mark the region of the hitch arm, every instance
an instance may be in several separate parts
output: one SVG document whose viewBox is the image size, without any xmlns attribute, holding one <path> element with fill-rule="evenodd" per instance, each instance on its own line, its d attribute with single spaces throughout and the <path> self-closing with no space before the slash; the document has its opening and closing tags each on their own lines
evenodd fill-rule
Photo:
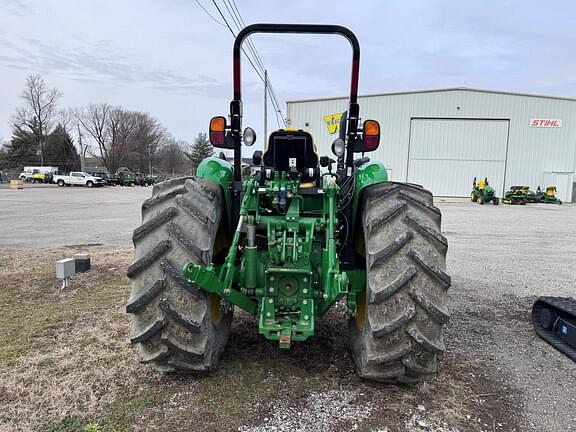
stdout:
<svg viewBox="0 0 576 432">
<path fill-rule="evenodd" d="M 248 312 L 255 315 L 257 311 L 257 304 L 249 298 L 238 291 L 231 288 L 226 288 L 224 284 L 216 274 L 214 266 L 211 264 L 206 267 L 194 264 L 188 264 L 184 270 L 184 276 L 192 283 L 196 284 L 205 291 L 216 294 L 226 299 L 231 303 L 236 305 Z"/>
<path fill-rule="evenodd" d="M 249 201 L 256 185 L 255 181 L 251 181 L 247 185 L 240 212 L 240 216 L 237 227 L 235 231 L 231 245 L 219 275 L 216 275 L 216 270 L 212 264 L 205 266 L 188 262 L 184 266 L 182 273 L 185 278 L 191 283 L 195 284 L 205 291 L 216 294 L 254 315 L 257 313 L 257 303 L 239 291 L 232 288 L 235 272 L 235 263 L 242 226 L 246 215 Z"/>
</svg>

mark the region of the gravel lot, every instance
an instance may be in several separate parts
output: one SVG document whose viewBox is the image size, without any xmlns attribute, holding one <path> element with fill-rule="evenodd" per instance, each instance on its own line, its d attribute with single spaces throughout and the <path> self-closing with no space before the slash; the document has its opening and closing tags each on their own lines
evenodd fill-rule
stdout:
<svg viewBox="0 0 576 432">
<path fill-rule="evenodd" d="M 550 205 L 504 206 L 438 203 L 444 214 L 443 229 L 449 241 L 448 267 L 453 283 L 450 299 L 452 318 L 445 340 L 449 351 L 473 354 L 486 361 L 491 370 L 499 373 L 515 388 L 525 427 L 535 431 L 561 431 L 576 430 L 576 363 L 553 349 L 534 334 L 530 321 L 530 308 L 536 297 L 541 295 L 576 296 L 576 205 Z"/>
<path fill-rule="evenodd" d="M 26 184 L 23 190 L 10 190 L 7 185 L 0 185 L 0 225 L 2 232 L 0 239 L 0 247 L 50 247 L 77 244 L 129 244 L 132 231 L 140 222 L 140 203 L 150 195 L 152 188 L 140 187 L 103 187 L 90 189 L 83 187 L 59 187 L 55 185 L 32 185 Z"/>
<path fill-rule="evenodd" d="M 439 199 L 437 203 L 443 212 L 443 230 L 449 241 L 448 270 L 453 280 L 449 304 L 453 316 L 445 335 L 447 352 L 438 375 L 422 385 L 412 387 L 371 384 L 356 379 L 348 353 L 344 315 L 337 309 L 318 325 L 318 336 L 286 353 L 256 335 L 254 318 L 237 313 L 233 334 L 219 370 L 204 381 L 199 378 L 166 378 L 151 374 L 136 364 L 129 350 L 125 362 L 111 360 L 107 368 L 116 369 L 110 381 L 103 384 L 110 399 L 115 385 L 133 375 L 147 383 L 151 391 L 169 395 L 135 412 L 134 423 L 128 430 L 181 430 L 304 431 L 324 430 L 407 431 L 576 431 L 576 364 L 535 336 L 530 321 L 530 307 L 538 295 L 576 296 L 576 205 L 483 206 Z M 115 245 L 116 263 L 110 270 L 105 263 L 85 277 L 99 279 L 97 272 L 109 272 L 110 283 L 119 283 L 130 258 L 130 232 L 139 222 L 139 205 L 152 191 L 146 188 L 108 188 L 95 190 L 44 186 L 15 191 L 0 188 L 0 249 L 5 260 L 29 258 L 30 248 L 101 243 L 105 246 L 86 246 L 102 263 L 108 258 L 107 245 Z M 16 279 L 16 269 L 0 259 L 0 272 L 4 267 L 0 292 L 24 279 Z M 111 356 L 125 344 L 127 325 L 113 325 L 117 340 L 106 345 Z M 10 388 L 0 374 L 0 430 L 14 430 L 8 418 L 4 427 L 2 388 Z M 49 334 L 54 343 L 67 340 L 68 327 L 53 327 Z M 237 400 L 233 406 L 225 404 L 232 395 L 251 405 L 248 411 L 237 412 Z M 111 323 L 122 315 L 123 293 L 112 307 Z M 19 379 L 25 360 L 8 370 L 11 381 Z M 46 251 L 46 272 L 50 271 L 51 260 L 63 252 Z M 86 411 L 98 417 L 101 407 L 96 403 Z M 106 340 L 106 327 L 99 318 L 100 339 Z M 18 395 L 18 406 L 26 413 L 26 397 Z M 47 283 L 38 276 L 31 276 L 31 287 L 35 283 Z M 198 401 L 210 408 L 198 409 Z M 31 411 L 40 405 L 30 402 Z M 222 409 L 234 414 L 227 418 Z M 31 397 L 40 397 L 42 388 Z"/>
</svg>

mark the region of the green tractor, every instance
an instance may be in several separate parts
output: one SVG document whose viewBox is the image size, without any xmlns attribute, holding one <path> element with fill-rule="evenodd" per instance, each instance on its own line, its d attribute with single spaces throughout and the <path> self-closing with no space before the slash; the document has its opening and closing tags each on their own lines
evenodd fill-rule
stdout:
<svg viewBox="0 0 576 432">
<path fill-rule="evenodd" d="M 499 199 L 496 195 L 496 191 L 493 187 L 489 185 L 487 178 L 479 180 L 477 183 L 477 177 L 474 177 L 473 182 L 473 186 L 470 198 L 472 202 L 476 202 L 482 205 L 491 201 L 495 205 L 499 205 Z"/>
<path fill-rule="evenodd" d="M 430 192 L 418 185 L 390 182 L 383 164 L 358 155 L 378 149 L 381 126 L 374 120 L 360 120 L 357 98 L 360 47 L 354 34 L 345 27 L 331 25 L 257 24 L 244 28 L 236 37 L 233 51 L 234 91 L 229 117 L 215 117 L 210 121 L 209 138 L 214 147 L 234 150 L 234 164 L 218 158 L 208 158 L 199 165 L 196 177 L 177 178 L 154 185 L 152 196 L 142 204 L 143 224 L 134 231 L 135 259 L 126 272 L 131 281 L 131 293 L 126 309 L 132 316 L 131 342 L 138 345 L 140 361 L 161 372 L 207 371 L 216 368 L 230 335 L 234 307 L 256 316 L 260 335 L 286 349 L 310 338 L 313 344 L 317 321 L 344 299 L 348 314 L 351 351 L 360 377 L 386 382 L 416 382 L 436 371 L 438 360 L 444 350 L 443 327 L 449 319 L 446 301 L 451 279 L 445 270 L 447 242 L 440 229 L 441 215 Z M 242 129 L 240 54 L 244 39 L 253 33 L 295 33 L 338 34 L 350 40 L 353 55 L 350 101 L 341 123 L 340 137 L 331 146 L 336 159 L 318 156 L 310 133 L 297 129 L 279 129 L 270 135 L 264 152 L 253 152 L 253 174 L 243 180 L 241 149 L 254 143 L 256 136 L 253 128 Z"/>
<path fill-rule="evenodd" d="M 126 167 L 121 167 L 116 170 L 115 175 L 118 179 L 117 184 L 121 186 L 136 186 L 136 177 L 134 173 L 130 169 Z"/>
<path fill-rule="evenodd" d="M 153 175 L 147 175 L 145 176 L 144 177 L 143 182 L 145 186 L 152 186 L 161 182 L 161 178 L 159 176 Z"/>
</svg>

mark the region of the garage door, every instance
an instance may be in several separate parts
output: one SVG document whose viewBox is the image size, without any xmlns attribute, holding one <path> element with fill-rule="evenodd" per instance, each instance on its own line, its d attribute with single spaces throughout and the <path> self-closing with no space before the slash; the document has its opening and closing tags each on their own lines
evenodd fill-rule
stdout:
<svg viewBox="0 0 576 432">
<path fill-rule="evenodd" d="M 411 125 L 407 181 L 422 185 L 438 196 L 466 196 L 470 194 L 473 177 L 486 177 L 500 195 L 503 191 L 508 137 L 509 120 L 491 119 L 463 119 L 415 118 L 411 120 Z"/>
</svg>

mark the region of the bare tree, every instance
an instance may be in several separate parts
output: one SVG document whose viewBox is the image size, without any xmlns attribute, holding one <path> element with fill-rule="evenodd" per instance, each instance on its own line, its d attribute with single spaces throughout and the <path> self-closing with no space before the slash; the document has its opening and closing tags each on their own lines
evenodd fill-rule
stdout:
<svg viewBox="0 0 576 432">
<path fill-rule="evenodd" d="M 109 153 L 107 144 L 108 138 L 108 127 L 110 114 L 113 109 L 109 104 L 105 103 L 99 104 L 91 104 L 84 108 L 75 110 L 75 116 L 82 127 L 95 142 L 97 147 L 98 152 L 94 156 L 98 156 L 110 172 L 111 170 Z"/>
<path fill-rule="evenodd" d="M 76 111 L 76 117 L 84 129 L 96 142 L 97 150 L 95 156 L 99 158 L 110 172 L 115 172 L 120 166 L 126 166 L 135 171 L 141 172 L 152 171 L 152 161 L 154 156 L 158 151 L 167 135 L 163 126 L 153 117 L 146 113 L 126 110 L 120 107 L 113 107 L 107 104 L 92 104 L 87 107 Z"/>
<path fill-rule="evenodd" d="M 131 112 L 136 126 L 133 134 L 131 138 L 131 150 L 130 154 L 131 164 L 138 167 L 138 171 L 142 172 L 146 171 L 152 175 L 152 159 L 166 140 L 168 135 L 164 127 L 160 124 L 158 120 L 146 113 L 138 112 Z"/>
<path fill-rule="evenodd" d="M 64 109 L 58 110 L 56 115 L 57 121 L 69 134 L 77 127 L 78 123 L 75 113 L 73 109 L 66 108 Z"/>
<path fill-rule="evenodd" d="M 132 142 L 136 128 L 136 120 L 134 114 L 119 107 L 113 109 L 110 113 L 108 121 L 108 150 L 110 166 L 115 169 L 121 166 L 128 166 L 133 170 L 133 165 L 130 160 L 130 155 L 132 147 Z"/>
<path fill-rule="evenodd" d="M 25 87 L 21 95 L 24 102 L 22 106 L 18 108 L 14 120 L 15 127 L 27 127 L 31 130 L 35 130 L 38 136 L 40 159 L 41 166 L 44 164 L 45 145 L 46 137 L 52 128 L 56 114 L 57 101 L 62 96 L 57 88 L 48 88 L 43 78 L 39 75 L 29 75 L 26 80 Z"/>
<path fill-rule="evenodd" d="M 189 158 L 185 155 L 184 150 L 189 147 L 189 143 L 185 141 L 176 139 L 172 137 L 168 137 L 163 142 L 157 153 L 155 165 L 156 165 L 162 173 L 174 175 L 179 174 L 191 173 L 192 165 Z"/>
</svg>

